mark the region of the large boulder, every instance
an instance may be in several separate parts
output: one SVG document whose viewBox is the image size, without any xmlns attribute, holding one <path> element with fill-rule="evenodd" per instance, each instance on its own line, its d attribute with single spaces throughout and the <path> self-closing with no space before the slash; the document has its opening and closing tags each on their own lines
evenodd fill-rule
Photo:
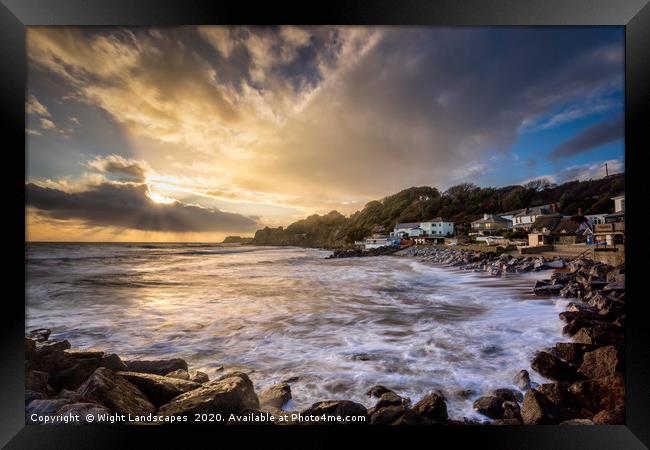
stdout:
<svg viewBox="0 0 650 450">
<path fill-rule="evenodd" d="M 37 341 L 36 345 L 36 349 L 38 353 L 46 353 L 61 352 L 65 350 L 70 349 L 71 346 L 68 340 L 49 340 L 47 341 L 43 341 L 41 342 Z"/>
<path fill-rule="evenodd" d="M 614 410 L 617 408 L 623 408 L 625 404 L 625 387 L 623 373 L 616 374 L 594 379 L 574 383 L 568 388 L 575 400 L 584 408 L 595 413 L 605 410 Z"/>
<path fill-rule="evenodd" d="M 188 365 L 185 360 L 178 358 L 172 358 L 174 359 L 160 360 L 132 360 L 124 361 L 127 371 L 154 374 L 163 376 L 169 373 L 180 369 L 188 371 Z"/>
<path fill-rule="evenodd" d="M 34 399 L 26 407 L 25 411 L 26 423 L 31 424 L 44 423 L 40 418 L 42 417 L 51 416 L 55 416 L 62 407 L 69 403 L 69 399 Z"/>
<path fill-rule="evenodd" d="M 41 328 L 40 329 L 36 329 L 29 332 L 28 334 L 28 338 L 36 342 L 42 342 L 46 341 L 49 337 L 51 333 L 51 329 Z"/>
<path fill-rule="evenodd" d="M 489 395 L 487 396 L 483 396 L 474 401 L 473 405 L 473 409 L 479 413 L 493 419 L 499 419 L 503 418 L 503 401 L 497 397 L 493 395 Z"/>
<path fill-rule="evenodd" d="M 623 370 L 624 364 L 622 351 L 616 347 L 611 346 L 602 347 L 584 354 L 583 362 L 578 371 L 587 378 L 598 378 L 614 374 Z"/>
<path fill-rule="evenodd" d="M 559 342 L 561 343 L 556 343 L 552 350 L 554 355 L 571 364 L 580 365 L 583 359 L 583 355 L 587 352 L 596 349 L 596 346 L 592 345 L 573 342 Z"/>
<path fill-rule="evenodd" d="M 392 405 L 377 409 L 370 416 L 370 425 L 413 425 L 427 424 L 432 423 L 403 405 Z"/>
<path fill-rule="evenodd" d="M 117 375 L 122 377 L 142 391 L 151 403 L 157 406 L 167 403 L 175 397 L 189 391 L 196 389 L 202 385 L 188 380 L 145 373 L 131 372 L 117 372 Z"/>
<path fill-rule="evenodd" d="M 367 410 L 363 405 L 347 400 L 330 400 L 315 403 L 310 407 L 302 411 L 302 415 L 307 417 L 312 416 L 318 416 L 318 421 L 321 421 L 320 416 L 326 416 L 327 420 L 323 423 L 336 423 L 340 421 L 343 423 L 366 423 L 368 414 Z M 363 417 L 366 419 L 359 419 L 352 421 L 350 417 Z"/>
<path fill-rule="evenodd" d="M 513 384 L 523 391 L 528 390 L 531 386 L 531 382 L 529 374 L 527 370 L 522 369 L 517 373 L 513 379 Z"/>
<path fill-rule="evenodd" d="M 525 394 L 520 410 L 523 423 L 528 425 L 535 424 L 552 424 L 558 422 L 559 414 L 558 408 L 554 406 L 552 402 L 548 399 L 540 392 L 535 389 L 529 389 Z"/>
<path fill-rule="evenodd" d="M 434 391 L 424 397 L 412 407 L 413 412 L 436 423 L 445 423 L 448 419 L 448 414 L 445 399 L 440 391 Z"/>
<path fill-rule="evenodd" d="M 389 392 L 393 392 L 392 390 L 384 386 L 380 385 L 375 385 L 370 388 L 365 394 L 371 397 L 379 398 L 385 393 Z"/>
<path fill-rule="evenodd" d="M 42 393 L 47 394 L 51 389 L 48 383 L 49 376 L 46 372 L 42 372 L 28 369 L 26 370 L 25 385 L 25 389 Z"/>
<path fill-rule="evenodd" d="M 604 410 L 594 415 L 592 419 L 595 424 L 616 425 L 620 425 L 625 424 L 625 411 L 624 407 L 620 406 L 612 410 Z"/>
<path fill-rule="evenodd" d="M 180 395 L 161 407 L 157 412 L 162 415 L 179 415 L 191 417 L 195 414 L 220 414 L 224 416 L 241 413 L 246 410 L 260 410 L 259 400 L 254 391 L 253 383 L 245 373 L 239 372 L 233 372 L 219 379 L 208 382 L 195 389 Z"/>
<path fill-rule="evenodd" d="M 155 412 L 156 408 L 152 405 L 143 393 L 138 388 L 107 368 L 100 367 L 94 371 L 92 375 L 78 388 L 77 392 L 84 397 L 98 403 L 119 414 L 144 415 Z"/>
<path fill-rule="evenodd" d="M 281 408 L 292 398 L 290 385 L 286 383 L 279 383 L 271 386 L 259 394 L 259 401 L 261 406 L 268 406 L 277 408 Z"/>
<path fill-rule="evenodd" d="M 410 400 L 406 398 L 402 398 L 402 397 L 393 392 L 385 392 L 379 399 L 375 406 L 376 410 L 387 406 L 391 406 L 402 405 L 407 406 L 410 404 Z"/>
<path fill-rule="evenodd" d="M 613 325 L 603 324 L 592 326 L 586 326 L 580 329 L 573 337 L 574 342 L 598 346 L 611 345 L 622 346 L 624 342 L 624 336 L 622 332 L 622 327 Z"/>
<path fill-rule="evenodd" d="M 581 375 L 577 374 L 576 370 L 566 362 L 555 356 L 550 353 L 542 351 L 543 352 L 538 352 L 531 363 L 532 368 L 543 376 L 556 381 L 573 381 L 581 379 Z"/>
<path fill-rule="evenodd" d="M 74 403 L 68 404 L 59 409 L 57 413 L 60 415 L 78 416 L 79 421 L 69 422 L 73 424 L 90 423 L 98 423 L 104 417 L 111 414 L 110 410 L 96 403 L 86 402 L 82 402 L 78 403 Z M 91 415 L 95 418 L 90 421 L 86 418 Z"/>
</svg>

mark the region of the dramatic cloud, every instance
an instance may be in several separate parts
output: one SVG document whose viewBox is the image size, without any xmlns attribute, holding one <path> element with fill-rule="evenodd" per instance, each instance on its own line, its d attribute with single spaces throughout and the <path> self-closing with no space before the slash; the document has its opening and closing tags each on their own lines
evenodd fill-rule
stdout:
<svg viewBox="0 0 650 450">
<path fill-rule="evenodd" d="M 569 157 L 577 154 L 586 152 L 605 144 L 624 138 L 624 126 L 622 117 L 617 117 L 616 119 L 603 121 L 580 132 L 568 140 L 564 142 L 552 150 L 548 156 L 552 159 L 556 159 Z"/>
<path fill-rule="evenodd" d="M 512 168 L 515 164 L 529 176 L 550 172 L 549 163 L 528 152 L 513 156 L 513 145 L 524 135 L 544 136 L 578 120 L 588 122 L 622 108 L 623 68 L 623 33 L 612 29 L 554 28 L 301 27 L 206 27 L 147 28 L 27 28 L 30 79 L 40 100 L 52 107 L 52 118 L 36 112 L 41 103 L 31 96 L 26 105 L 41 122 L 28 125 L 27 134 L 43 132 L 50 139 L 62 124 L 75 125 L 75 138 L 84 131 L 87 140 L 58 148 L 78 170 L 89 154 L 102 154 L 84 166 L 113 181 L 145 183 L 158 194 L 182 201 L 250 215 L 259 214 L 263 223 L 287 224 L 299 217 L 336 209 L 349 214 L 366 202 L 414 185 L 434 185 L 443 189 L 464 181 L 484 183 L 489 172 L 502 184 L 515 182 L 519 176 Z M 33 139 L 30 154 L 40 179 L 61 178 L 62 165 L 44 138 Z M 586 152 L 594 137 L 577 139 L 551 155 Z M 530 147 L 548 152 L 543 138 Z M 48 174 L 45 160 L 58 169 Z"/>
<path fill-rule="evenodd" d="M 91 187 L 86 191 L 70 193 L 29 183 L 26 187 L 26 203 L 28 207 L 36 208 L 41 214 L 56 220 L 80 220 L 90 227 L 104 226 L 149 231 L 174 232 L 224 232 L 241 230 L 252 231 L 258 226 L 257 220 L 237 214 L 175 202 L 167 204 L 156 203 L 151 198 L 148 186 L 144 184 L 123 184 L 105 183 Z"/>
<path fill-rule="evenodd" d="M 44 105 L 40 103 L 34 95 L 29 95 L 26 104 L 26 113 L 31 114 L 39 115 L 47 117 L 52 117 L 48 110 Z"/>
<path fill-rule="evenodd" d="M 98 157 L 86 163 L 86 166 L 103 173 L 115 174 L 125 176 L 133 181 L 145 181 L 149 169 L 147 164 L 143 161 L 138 161 L 124 158 L 118 155 L 109 155 L 105 157 Z"/>
</svg>

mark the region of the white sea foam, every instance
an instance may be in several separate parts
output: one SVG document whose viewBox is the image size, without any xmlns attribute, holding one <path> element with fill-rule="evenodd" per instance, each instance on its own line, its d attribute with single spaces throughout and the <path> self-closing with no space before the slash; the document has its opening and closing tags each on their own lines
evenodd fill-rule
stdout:
<svg viewBox="0 0 650 450">
<path fill-rule="evenodd" d="M 287 408 L 303 409 L 319 399 L 351 399 L 369 406 L 373 403 L 364 393 L 373 384 L 383 384 L 416 401 L 434 388 L 444 390 L 452 417 L 476 417 L 471 408 L 472 401 L 492 388 L 509 387 L 516 371 L 528 367 L 534 351 L 562 340 L 559 316 L 564 300 L 539 300 L 530 294 L 533 275 L 503 280 L 458 270 L 430 266 L 409 258 L 383 257 L 325 260 L 327 252 L 313 249 L 164 245 L 29 244 L 28 249 L 27 328 L 50 327 L 54 337 L 69 338 L 74 346 L 103 348 L 130 358 L 186 358 L 193 369 L 203 370 L 215 377 L 217 367 L 253 369 L 251 376 L 258 389 L 293 376 L 300 378 L 292 384 L 293 399 Z"/>
</svg>

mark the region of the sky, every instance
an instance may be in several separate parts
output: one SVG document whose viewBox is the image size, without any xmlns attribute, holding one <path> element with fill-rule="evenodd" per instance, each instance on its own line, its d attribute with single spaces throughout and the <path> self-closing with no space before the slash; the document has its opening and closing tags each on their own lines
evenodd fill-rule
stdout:
<svg viewBox="0 0 650 450">
<path fill-rule="evenodd" d="M 494 27 L 470 28 L 388 27 L 241 27 L 193 26 L 153 28 L 27 27 L 28 78 L 26 98 L 27 210 L 27 240 L 68 241 L 219 241 L 228 235 L 250 236 L 263 226 L 284 226 L 312 214 L 336 210 L 346 215 L 362 208 L 366 203 L 412 186 L 433 186 L 443 190 L 465 181 L 481 186 L 506 186 L 544 177 L 556 183 L 604 177 L 606 162 L 610 174 L 624 171 L 624 31 L 622 27 Z"/>
</svg>

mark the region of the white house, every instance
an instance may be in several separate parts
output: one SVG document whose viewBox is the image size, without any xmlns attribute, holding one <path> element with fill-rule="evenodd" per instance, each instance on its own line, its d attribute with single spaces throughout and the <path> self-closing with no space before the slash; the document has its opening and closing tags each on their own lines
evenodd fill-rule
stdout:
<svg viewBox="0 0 650 450">
<path fill-rule="evenodd" d="M 595 225 L 602 224 L 606 223 L 605 222 L 605 216 L 607 216 L 607 214 L 595 214 L 591 215 L 586 215 L 584 216 L 587 220 L 592 230 L 593 230 Z"/>
<path fill-rule="evenodd" d="M 425 232 L 421 227 L 420 229 L 420 223 L 396 223 L 392 236 L 401 238 L 406 237 L 416 237 L 423 236 Z"/>
<path fill-rule="evenodd" d="M 537 218 L 543 215 L 545 215 L 553 212 L 557 209 L 555 204 L 549 204 L 530 208 L 526 208 L 521 211 L 517 214 L 512 217 L 512 224 L 513 228 L 519 228 L 530 229 Z"/>
<path fill-rule="evenodd" d="M 426 222 L 422 222 L 418 225 L 425 233 L 426 236 L 452 236 L 454 232 L 454 223 L 446 220 L 440 217 L 438 217 Z"/>
<path fill-rule="evenodd" d="M 362 241 L 356 241 L 355 244 L 356 245 L 367 250 L 377 248 L 391 246 L 399 246 L 400 242 L 398 238 L 391 237 L 387 236 L 377 236 L 369 237 Z"/>
<path fill-rule="evenodd" d="M 613 201 L 614 199 L 614 211 L 615 213 L 620 212 L 624 212 L 625 210 L 625 197 L 624 193 L 612 198 Z"/>
</svg>

